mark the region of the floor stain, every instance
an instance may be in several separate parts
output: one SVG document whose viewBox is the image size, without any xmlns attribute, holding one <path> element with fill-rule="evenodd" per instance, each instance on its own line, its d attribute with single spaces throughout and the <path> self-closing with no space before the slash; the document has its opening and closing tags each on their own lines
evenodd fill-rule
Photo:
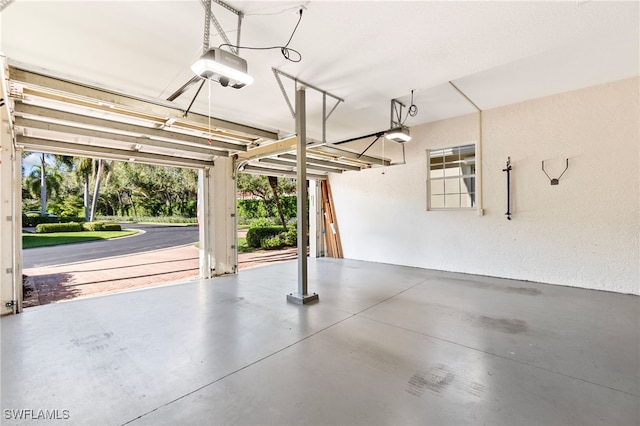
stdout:
<svg viewBox="0 0 640 426">
<path fill-rule="evenodd" d="M 482 327 L 494 329 L 494 330 L 511 334 L 523 334 L 528 332 L 529 328 L 526 321 L 515 319 L 499 318 L 495 318 L 484 316 L 482 316 L 477 319 L 476 324 Z"/>
<path fill-rule="evenodd" d="M 541 294 L 542 294 L 541 290 L 533 288 L 527 287 L 516 287 L 508 286 L 510 287 L 506 287 L 505 292 L 520 294 L 524 295 L 537 296 Z"/>
<path fill-rule="evenodd" d="M 487 390 L 487 386 L 481 383 L 471 380 L 463 375 L 458 374 L 446 365 L 440 363 L 425 371 L 418 371 L 411 376 L 405 391 L 414 396 L 421 397 L 428 391 L 434 394 L 440 395 L 448 391 L 458 393 L 462 392 L 474 398 L 482 398 Z"/>
<path fill-rule="evenodd" d="M 71 340 L 72 343 L 77 346 L 83 346 L 99 344 L 100 343 L 111 338 L 113 336 L 113 332 L 106 332 L 104 333 L 94 334 L 81 338 Z"/>
<path fill-rule="evenodd" d="M 411 394 L 416 396 L 420 396 L 427 390 L 440 394 L 449 387 L 455 378 L 455 374 L 445 365 L 439 364 L 428 371 L 421 371 L 417 372 L 409 379 L 406 391 Z"/>
<path fill-rule="evenodd" d="M 538 296 L 544 293 L 540 289 L 532 287 L 527 287 L 505 286 L 498 283 L 485 282 L 459 279 L 450 279 L 450 282 L 467 287 L 484 289 L 494 291 L 529 296 Z"/>
</svg>

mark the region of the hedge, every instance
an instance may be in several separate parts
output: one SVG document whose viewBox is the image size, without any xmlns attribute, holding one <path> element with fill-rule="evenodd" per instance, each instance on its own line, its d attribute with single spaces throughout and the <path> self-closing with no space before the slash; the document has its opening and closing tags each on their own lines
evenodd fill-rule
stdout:
<svg viewBox="0 0 640 426">
<path fill-rule="evenodd" d="M 260 248 L 268 250 L 275 250 L 280 249 L 284 247 L 291 247 L 297 245 L 297 228 L 291 228 L 286 231 L 282 232 L 282 231 L 277 235 L 270 237 L 263 238 L 260 242 Z"/>
<path fill-rule="evenodd" d="M 82 224 L 82 229 L 86 231 L 121 231 L 121 226 L 115 223 L 93 222 L 87 222 Z"/>
<path fill-rule="evenodd" d="M 248 247 L 255 248 L 260 248 L 269 250 L 280 249 L 286 246 L 296 246 L 297 242 L 297 232 L 296 228 L 291 228 L 287 230 L 280 226 L 261 226 L 259 227 L 253 227 L 248 230 L 246 238 Z"/>
<path fill-rule="evenodd" d="M 62 223 L 77 222 L 83 222 L 85 218 L 79 217 L 46 217 L 38 215 L 26 215 L 22 214 L 22 225 L 26 227 L 34 227 L 40 224 Z"/>
<path fill-rule="evenodd" d="M 254 248 L 261 248 L 261 241 L 266 238 L 277 236 L 279 234 L 284 232 L 284 228 L 281 226 L 266 226 L 262 227 L 254 227 L 250 228 L 247 232 L 246 238 L 248 246 Z"/>
<path fill-rule="evenodd" d="M 80 223 L 74 222 L 70 222 L 66 223 L 42 223 L 36 226 L 35 233 L 45 233 L 68 232 L 79 232 L 83 229 Z"/>
</svg>

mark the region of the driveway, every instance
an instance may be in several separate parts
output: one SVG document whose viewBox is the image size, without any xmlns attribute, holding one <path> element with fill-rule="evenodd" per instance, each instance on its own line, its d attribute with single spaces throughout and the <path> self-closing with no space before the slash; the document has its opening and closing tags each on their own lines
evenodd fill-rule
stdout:
<svg viewBox="0 0 640 426">
<path fill-rule="evenodd" d="M 24 269 L 25 281 L 24 307 L 36 306 L 61 301 L 133 290 L 195 279 L 199 276 L 199 251 L 192 243 L 188 245 L 122 256 L 111 257 L 61 265 Z M 294 260 L 297 258 L 297 248 L 249 253 L 238 253 L 238 269 L 243 269 Z M 81 243 L 84 245 L 93 243 Z"/>
<path fill-rule="evenodd" d="M 23 250 L 23 268 L 31 268 L 62 264 L 126 255 L 196 243 L 199 238 L 199 230 L 197 226 L 189 226 L 138 224 L 122 224 L 123 229 L 134 229 L 143 231 L 143 233 L 130 237 L 107 240 L 57 246 L 34 248 Z"/>
</svg>

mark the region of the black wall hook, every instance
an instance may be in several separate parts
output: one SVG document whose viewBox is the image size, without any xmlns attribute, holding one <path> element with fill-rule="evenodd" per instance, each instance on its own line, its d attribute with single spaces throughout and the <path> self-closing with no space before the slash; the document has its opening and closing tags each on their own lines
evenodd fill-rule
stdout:
<svg viewBox="0 0 640 426">
<path fill-rule="evenodd" d="M 551 178 L 545 170 L 544 165 L 544 161 L 542 161 L 542 169 L 546 176 L 549 178 L 551 185 L 558 185 L 560 179 L 568 169 L 568 164 L 569 160 L 567 157 L 566 162 L 566 166 L 563 172 L 557 177 L 559 178 Z"/>
<path fill-rule="evenodd" d="M 511 207 L 510 196 L 510 173 L 512 169 L 512 167 L 510 161 L 510 157 L 507 157 L 506 168 L 501 171 L 506 172 L 507 172 L 507 212 L 504 214 L 506 215 L 508 220 L 511 220 L 511 215 L 512 215 L 510 207 Z"/>
</svg>

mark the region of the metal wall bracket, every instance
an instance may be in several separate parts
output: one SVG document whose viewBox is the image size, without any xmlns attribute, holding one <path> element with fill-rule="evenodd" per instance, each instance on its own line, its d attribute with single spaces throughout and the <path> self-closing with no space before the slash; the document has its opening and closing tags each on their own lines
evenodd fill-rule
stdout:
<svg viewBox="0 0 640 426">
<path fill-rule="evenodd" d="M 391 106 L 390 117 L 390 127 L 391 129 L 402 126 L 402 117 L 403 109 L 405 105 L 395 99 L 391 99 L 391 103 L 390 108 Z"/>
<path fill-rule="evenodd" d="M 322 95 L 322 143 L 326 143 L 326 124 L 329 118 L 340 103 L 345 101 L 344 100 L 326 91 L 298 79 L 275 68 L 272 68 L 276 80 L 293 118 L 296 119 L 296 113 L 282 81 L 281 76 L 288 78 L 294 82 L 294 90 L 297 91 L 299 84 L 307 88 L 320 92 Z M 336 102 L 327 114 L 327 96 L 328 96 L 336 100 Z"/>
<path fill-rule="evenodd" d="M 563 172 L 557 177 L 559 178 L 551 178 L 547 172 L 545 170 L 544 165 L 544 161 L 542 161 L 542 170 L 549 179 L 551 185 L 558 185 L 560 179 L 568 169 L 568 163 L 569 159 L 567 157 L 566 162 L 566 166 Z"/>
</svg>

